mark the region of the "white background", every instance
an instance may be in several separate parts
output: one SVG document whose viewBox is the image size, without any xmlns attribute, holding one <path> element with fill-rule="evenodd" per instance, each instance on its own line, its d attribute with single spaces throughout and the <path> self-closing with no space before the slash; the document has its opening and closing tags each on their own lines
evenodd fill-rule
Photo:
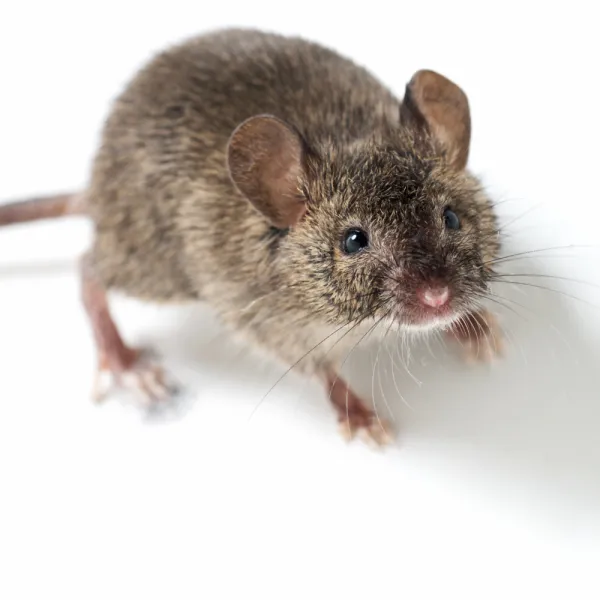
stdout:
<svg viewBox="0 0 600 600">
<path fill-rule="evenodd" d="M 506 359 L 492 367 L 465 368 L 452 351 L 436 346 L 417 348 L 409 369 L 420 385 L 384 353 L 366 349 L 353 355 L 352 382 L 367 397 L 373 392 L 383 414 L 387 398 L 399 433 L 397 445 L 383 454 L 338 439 L 334 418 L 319 388 L 290 374 L 248 418 L 281 372 L 227 341 L 207 309 L 159 309 L 119 299 L 115 312 L 128 341 L 154 345 L 188 389 L 188 397 L 166 414 L 146 415 L 125 399 L 95 406 L 89 399 L 95 364 L 90 332 L 78 299 L 76 260 L 89 241 L 88 224 L 74 220 L 0 230 L 0 598 L 23 598 L 407 598 L 600 598 L 600 439 L 600 308 L 598 288 L 550 278 L 529 280 L 564 292 L 500 285 L 496 291 L 514 302 L 500 317 L 509 337 Z M 85 184 L 99 129 L 113 97 L 151 53 L 192 34 L 221 26 L 244 25 L 303 35 L 330 45 L 369 67 L 400 95 L 414 70 L 432 67 L 456 81 L 469 93 L 474 127 L 471 166 L 491 189 L 510 235 L 505 252 L 571 245 L 578 247 L 538 253 L 536 259 L 507 263 L 504 268 L 600 283 L 599 208 L 598 31 L 591 3 L 397 2 L 393 3 L 259 2 L 113 2 L 19 1 L 0 8 L 0 201 L 41 193 L 77 189 Z M 395 392 L 394 377 L 407 404 Z"/>
</svg>

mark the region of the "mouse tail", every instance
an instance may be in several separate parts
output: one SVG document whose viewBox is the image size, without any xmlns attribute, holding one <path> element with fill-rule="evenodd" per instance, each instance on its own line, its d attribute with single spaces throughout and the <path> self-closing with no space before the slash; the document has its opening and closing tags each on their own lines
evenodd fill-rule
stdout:
<svg viewBox="0 0 600 600">
<path fill-rule="evenodd" d="M 85 215 L 86 213 L 83 193 L 70 193 L 36 198 L 0 205 L 0 226 L 4 226 L 33 221 L 50 219 L 73 215 Z"/>
</svg>

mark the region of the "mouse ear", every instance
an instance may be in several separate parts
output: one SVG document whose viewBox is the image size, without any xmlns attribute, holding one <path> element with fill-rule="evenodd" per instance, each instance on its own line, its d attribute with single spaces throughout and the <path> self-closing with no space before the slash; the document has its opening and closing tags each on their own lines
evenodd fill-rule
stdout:
<svg viewBox="0 0 600 600">
<path fill-rule="evenodd" d="M 306 213 L 306 204 L 298 189 L 298 181 L 303 168 L 305 149 L 304 143 L 299 133 L 278 118 L 268 115 L 251 117 L 236 128 L 229 141 L 227 153 L 230 176 L 239 191 L 277 228 L 286 228 L 296 225 Z"/>
<path fill-rule="evenodd" d="M 400 109 L 401 122 L 410 127 L 426 129 L 441 143 L 446 153 L 449 164 L 457 170 L 463 170 L 466 166 L 468 158 L 471 131 L 470 112 L 467 97 L 461 88 L 448 79 L 437 73 L 429 70 L 421 70 L 416 73 L 406 87 L 406 93 Z"/>
</svg>

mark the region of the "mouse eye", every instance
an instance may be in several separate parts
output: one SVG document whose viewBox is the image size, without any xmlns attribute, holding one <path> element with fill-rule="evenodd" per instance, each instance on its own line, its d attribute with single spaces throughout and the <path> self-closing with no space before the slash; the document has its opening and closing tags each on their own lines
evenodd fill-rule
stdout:
<svg viewBox="0 0 600 600">
<path fill-rule="evenodd" d="M 448 229 L 456 230 L 460 228 L 460 221 L 456 213 L 449 208 L 446 208 L 443 213 L 444 219 L 445 224 Z"/>
<path fill-rule="evenodd" d="M 347 254 L 354 254 L 369 246 L 369 241 L 367 233 L 360 229 L 352 228 L 345 232 L 342 243 L 342 250 Z"/>
</svg>

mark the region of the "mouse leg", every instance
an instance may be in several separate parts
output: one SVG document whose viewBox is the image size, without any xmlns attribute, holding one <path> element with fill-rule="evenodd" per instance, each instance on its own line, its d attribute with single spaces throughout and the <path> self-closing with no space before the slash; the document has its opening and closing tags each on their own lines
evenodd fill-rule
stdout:
<svg viewBox="0 0 600 600">
<path fill-rule="evenodd" d="M 382 446 L 389 444 L 393 440 L 392 429 L 386 421 L 380 418 L 374 411 L 366 407 L 364 403 L 348 385 L 344 380 L 334 373 L 330 373 L 326 380 L 328 394 L 337 415 L 343 437 L 349 441 L 358 433 L 370 441 Z"/>
<path fill-rule="evenodd" d="M 81 262 L 81 291 L 83 303 L 91 324 L 98 353 L 99 367 L 92 397 L 97 401 L 103 400 L 114 382 L 120 387 L 132 390 L 141 395 L 145 401 L 155 401 L 168 399 L 172 391 L 166 383 L 164 372 L 161 367 L 148 361 L 139 350 L 131 348 L 125 344 L 111 316 L 105 290 L 94 274 L 89 258 L 85 256 Z"/>
<path fill-rule="evenodd" d="M 460 344 L 466 361 L 471 363 L 479 361 L 490 362 L 497 356 L 501 355 L 503 351 L 503 335 L 495 316 L 486 310 L 468 313 L 452 326 L 448 333 L 450 337 Z"/>
</svg>

